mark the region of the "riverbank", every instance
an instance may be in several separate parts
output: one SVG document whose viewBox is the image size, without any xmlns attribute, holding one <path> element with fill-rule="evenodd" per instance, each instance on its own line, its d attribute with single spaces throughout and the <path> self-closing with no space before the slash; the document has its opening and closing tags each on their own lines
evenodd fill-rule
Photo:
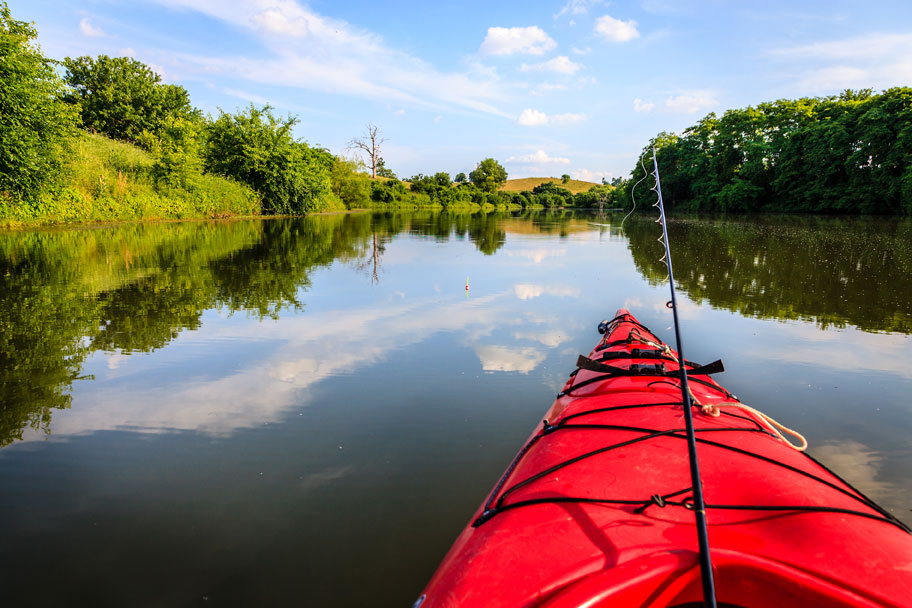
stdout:
<svg viewBox="0 0 912 608">
<path fill-rule="evenodd" d="M 248 186 L 226 178 L 202 173 L 198 170 L 190 170 L 182 181 L 169 183 L 155 179 L 153 156 L 135 146 L 112 140 L 100 134 L 81 133 L 71 141 L 72 148 L 64 163 L 62 184 L 45 192 L 31 204 L 0 199 L 0 227 L 9 228 L 63 224 L 104 223 L 127 221 L 150 221 L 223 218 L 261 215 L 261 207 L 257 194 Z"/>
</svg>

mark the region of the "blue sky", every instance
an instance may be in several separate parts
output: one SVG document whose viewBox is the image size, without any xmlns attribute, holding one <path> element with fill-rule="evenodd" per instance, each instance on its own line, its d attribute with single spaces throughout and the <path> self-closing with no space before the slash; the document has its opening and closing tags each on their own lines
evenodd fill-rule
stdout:
<svg viewBox="0 0 912 608">
<path fill-rule="evenodd" d="M 387 165 L 402 177 L 439 171 L 469 172 L 479 160 L 491 156 L 503 163 L 512 177 L 570 174 L 591 181 L 629 174 L 639 150 L 659 131 L 681 131 L 706 114 L 777 99 L 835 94 L 846 88 L 912 86 L 912 1 L 738 2 L 680 0 L 512 2 L 350 2 L 279 0 L 10 0 L 14 18 L 36 22 L 43 51 L 54 58 L 88 54 L 129 55 L 154 67 L 167 82 L 185 86 L 196 106 L 209 113 L 269 102 L 281 112 L 299 115 L 298 136 L 338 153 L 371 122 L 387 137 L 382 151 Z"/>
</svg>

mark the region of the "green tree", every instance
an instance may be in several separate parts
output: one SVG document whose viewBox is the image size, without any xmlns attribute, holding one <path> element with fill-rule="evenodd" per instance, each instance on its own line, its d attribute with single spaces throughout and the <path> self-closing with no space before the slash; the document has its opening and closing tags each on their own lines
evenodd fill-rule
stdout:
<svg viewBox="0 0 912 608">
<path fill-rule="evenodd" d="M 297 121 L 296 117 L 277 118 L 269 105 L 257 109 L 252 103 L 246 110 L 235 115 L 222 112 L 207 128 L 207 139 L 203 154 L 206 171 L 236 179 L 251 186 L 262 198 L 265 211 L 282 214 L 303 214 L 323 208 L 331 191 L 330 173 L 333 161 L 333 156 L 323 150 L 294 139 L 291 132 Z"/>
<path fill-rule="evenodd" d="M 461 172 L 455 175 L 454 181 L 458 184 L 466 182 L 467 178 L 466 174 L 463 172 Z"/>
<path fill-rule="evenodd" d="M 564 174 L 561 176 L 561 180 L 563 184 L 567 184 L 571 181 L 571 176 L 568 174 Z"/>
<path fill-rule="evenodd" d="M 150 150 L 153 144 L 148 135 L 157 137 L 165 127 L 169 118 L 191 119 L 195 115 L 198 119 L 200 114 L 191 107 L 187 91 L 182 86 L 162 84 L 160 76 L 145 64 L 128 57 L 110 57 L 106 55 L 100 55 L 96 58 L 85 56 L 74 58 L 66 58 L 63 63 L 66 69 L 65 80 L 74 90 L 67 98 L 79 105 L 84 128 L 103 133 L 113 138 L 139 144 Z"/>
<path fill-rule="evenodd" d="M 495 192 L 506 182 L 508 174 L 502 165 L 492 158 L 487 158 L 478 163 L 476 169 L 469 173 L 469 180 L 484 192 Z"/>
<path fill-rule="evenodd" d="M 357 208 L 366 206 L 370 199 L 371 191 L 371 178 L 362 171 L 364 164 L 360 161 L 336 157 L 333 163 L 330 176 L 332 192 L 342 201 L 347 208 Z"/>
<path fill-rule="evenodd" d="M 199 146 L 200 130 L 198 122 L 180 117 L 170 116 L 165 119 L 158 139 L 154 142 L 153 149 L 155 160 L 153 167 L 153 174 L 157 181 L 175 185 L 186 186 L 188 175 L 199 171 L 201 163 Z"/>
<path fill-rule="evenodd" d="M 17 199 L 32 200 L 59 174 L 63 152 L 67 149 L 67 139 L 75 127 L 77 117 L 74 109 L 61 100 L 65 90 L 63 81 L 55 74 L 54 62 L 44 56 L 33 42 L 38 33 L 31 24 L 13 19 L 7 4 L 3 1 L 0 5 L 0 205 L 7 196 Z"/>
<path fill-rule="evenodd" d="M 390 169 L 385 166 L 385 161 L 381 156 L 378 160 L 376 170 L 376 175 L 379 177 L 383 177 L 393 179 L 397 179 L 396 174 Z"/>
</svg>

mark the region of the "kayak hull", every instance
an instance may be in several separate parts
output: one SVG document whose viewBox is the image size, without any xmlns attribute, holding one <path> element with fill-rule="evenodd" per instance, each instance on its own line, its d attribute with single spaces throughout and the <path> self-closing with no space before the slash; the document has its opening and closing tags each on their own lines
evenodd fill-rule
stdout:
<svg viewBox="0 0 912 608">
<path fill-rule="evenodd" d="M 622 308 L 601 341 L 581 365 L 450 550 L 415 605 L 424 608 L 435 606 L 679 606 L 702 601 L 697 543 L 677 359 L 675 351 L 645 348 L 661 341 Z M 695 364 L 688 363 L 691 389 L 699 404 L 720 404 L 723 414 L 715 417 L 695 407 L 693 413 L 719 603 L 740 606 L 912 606 L 912 536 L 899 522 L 818 462 L 777 438 L 755 414 L 737 407 L 735 398 Z"/>
</svg>

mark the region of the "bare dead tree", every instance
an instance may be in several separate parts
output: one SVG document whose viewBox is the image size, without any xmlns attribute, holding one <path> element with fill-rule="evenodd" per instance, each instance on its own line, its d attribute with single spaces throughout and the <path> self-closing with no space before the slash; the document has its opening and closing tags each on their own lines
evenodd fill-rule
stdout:
<svg viewBox="0 0 912 608">
<path fill-rule="evenodd" d="M 376 178 L 376 173 L 379 163 L 381 155 L 381 144 L 387 140 L 382 137 L 378 127 L 372 124 L 368 123 L 365 135 L 350 140 L 347 145 L 347 149 L 351 150 L 364 152 L 368 157 L 372 174 L 372 178 Z"/>
<path fill-rule="evenodd" d="M 382 255 L 386 249 L 382 237 L 378 237 L 378 235 L 375 231 L 372 236 L 372 241 L 368 256 L 357 265 L 358 271 L 365 271 L 369 273 L 371 278 L 371 283 L 379 283 L 379 274 L 382 268 Z"/>
</svg>

